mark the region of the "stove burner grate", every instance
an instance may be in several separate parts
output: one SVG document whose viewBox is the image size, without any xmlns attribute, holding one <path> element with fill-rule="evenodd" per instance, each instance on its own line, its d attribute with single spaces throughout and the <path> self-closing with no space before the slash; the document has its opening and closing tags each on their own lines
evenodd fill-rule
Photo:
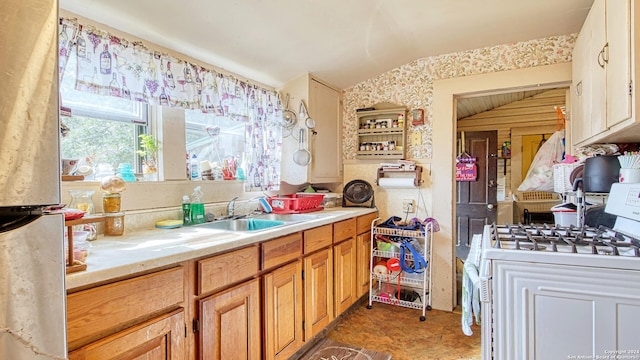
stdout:
<svg viewBox="0 0 640 360">
<path fill-rule="evenodd" d="M 494 248 L 503 248 L 519 250 L 578 253 L 618 256 L 622 255 L 627 256 L 640 257 L 640 240 L 605 227 L 585 227 L 550 225 L 546 224 L 540 225 L 525 225 L 521 224 L 505 225 L 499 225 L 493 224 L 491 228 L 491 236 Z"/>
</svg>

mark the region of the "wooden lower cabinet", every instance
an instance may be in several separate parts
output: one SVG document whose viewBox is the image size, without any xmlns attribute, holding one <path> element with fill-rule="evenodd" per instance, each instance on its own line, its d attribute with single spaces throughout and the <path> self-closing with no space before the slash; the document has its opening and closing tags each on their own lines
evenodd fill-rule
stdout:
<svg viewBox="0 0 640 360">
<path fill-rule="evenodd" d="M 356 263 L 357 259 L 356 242 L 354 237 L 349 240 L 344 241 L 334 246 L 333 250 L 334 256 L 334 297 L 335 301 L 334 308 L 335 313 L 334 317 L 338 316 L 349 308 L 357 299 Z"/>
<path fill-rule="evenodd" d="M 305 341 L 309 340 L 327 326 L 333 319 L 333 263 L 332 248 L 327 248 L 304 257 L 304 278 L 305 328 Z"/>
<path fill-rule="evenodd" d="M 371 266 L 370 262 L 371 258 L 371 231 L 356 236 L 357 260 L 357 267 L 356 271 L 357 285 L 357 297 L 359 298 L 366 294 L 369 290 Z"/>
<path fill-rule="evenodd" d="M 287 359 L 299 349 L 304 343 L 302 326 L 303 318 L 302 262 L 299 260 L 293 263 L 286 265 L 264 275 L 263 279 L 264 289 L 264 319 L 265 359 Z"/>
<path fill-rule="evenodd" d="M 82 360 L 86 359 L 97 360 L 118 359 L 181 360 L 186 357 L 184 311 L 180 309 L 167 314 L 160 316 L 87 345 L 69 353 L 69 360 Z"/>
<path fill-rule="evenodd" d="M 259 279 L 254 279 L 222 292 L 205 298 L 198 301 L 199 315 L 199 345 L 200 359 L 207 360 L 213 359 L 220 360 L 257 360 L 261 358 L 260 290 Z"/>
</svg>

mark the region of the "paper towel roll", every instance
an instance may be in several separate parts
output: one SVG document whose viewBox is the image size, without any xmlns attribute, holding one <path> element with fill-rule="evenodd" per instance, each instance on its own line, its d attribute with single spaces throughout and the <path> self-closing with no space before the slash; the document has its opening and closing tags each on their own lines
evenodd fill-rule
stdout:
<svg viewBox="0 0 640 360">
<path fill-rule="evenodd" d="M 378 181 L 378 186 L 386 188 L 415 188 L 414 178 L 402 177 L 398 177 L 394 178 L 380 178 Z"/>
</svg>

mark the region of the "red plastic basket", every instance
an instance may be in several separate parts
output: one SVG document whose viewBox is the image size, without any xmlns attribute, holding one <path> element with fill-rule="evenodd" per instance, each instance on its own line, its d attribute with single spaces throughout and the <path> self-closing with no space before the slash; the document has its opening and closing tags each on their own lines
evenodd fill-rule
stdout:
<svg viewBox="0 0 640 360">
<path fill-rule="evenodd" d="M 322 202 L 325 194 L 290 194 L 286 195 L 276 196 L 268 198 L 268 200 L 272 208 L 274 213 L 286 214 L 287 213 L 299 213 L 317 211 L 323 209 Z"/>
</svg>

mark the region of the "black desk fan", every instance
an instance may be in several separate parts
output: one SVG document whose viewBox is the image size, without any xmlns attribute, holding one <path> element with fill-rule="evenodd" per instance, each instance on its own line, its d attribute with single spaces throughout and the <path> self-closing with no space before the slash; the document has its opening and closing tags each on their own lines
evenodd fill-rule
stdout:
<svg viewBox="0 0 640 360">
<path fill-rule="evenodd" d="M 371 208 L 375 207 L 374 194 L 372 186 L 367 182 L 363 180 L 352 180 L 346 184 L 343 190 L 342 205 L 344 207 L 367 207 Z"/>
</svg>

